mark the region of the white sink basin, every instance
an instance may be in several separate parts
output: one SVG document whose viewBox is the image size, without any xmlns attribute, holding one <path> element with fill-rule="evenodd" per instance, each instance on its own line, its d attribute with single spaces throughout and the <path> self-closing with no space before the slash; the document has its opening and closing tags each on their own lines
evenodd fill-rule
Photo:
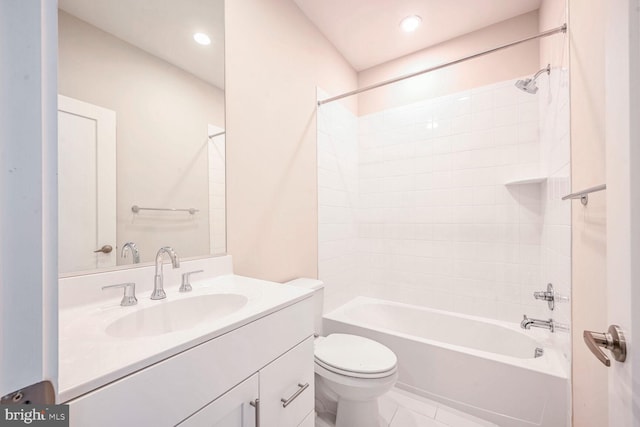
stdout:
<svg viewBox="0 0 640 427">
<path fill-rule="evenodd" d="M 248 301 L 247 297 L 237 294 L 210 294 L 171 301 L 166 300 L 158 301 L 156 305 L 140 309 L 132 308 L 132 312 L 112 322 L 106 329 L 106 334 L 122 338 L 160 335 L 190 328 L 202 322 L 214 320 L 228 315 L 241 309 Z"/>
</svg>

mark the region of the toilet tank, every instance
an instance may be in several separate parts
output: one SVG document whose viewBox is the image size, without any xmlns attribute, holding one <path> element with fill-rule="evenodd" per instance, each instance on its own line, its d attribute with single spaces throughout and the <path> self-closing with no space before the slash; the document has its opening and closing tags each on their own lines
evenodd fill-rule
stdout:
<svg viewBox="0 0 640 427">
<path fill-rule="evenodd" d="M 295 286 L 313 291 L 314 307 L 314 326 L 315 334 L 322 335 L 322 319 L 324 299 L 324 283 L 319 280 L 307 278 L 298 278 L 285 283 L 287 285 Z"/>
</svg>

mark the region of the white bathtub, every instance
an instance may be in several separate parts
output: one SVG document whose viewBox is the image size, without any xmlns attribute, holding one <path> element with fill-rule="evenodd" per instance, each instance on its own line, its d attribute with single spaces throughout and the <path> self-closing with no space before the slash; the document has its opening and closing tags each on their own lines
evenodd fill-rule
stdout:
<svg viewBox="0 0 640 427">
<path fill-rule="evenodd" d="M 323 321 L 324 334 L 343 332 L 369 337 L 390 347 L 399 358 L 399 374 L 398 387 L 405 389 L 505 427 L 543 426 L 548 427 L 562 427 L 568 424 L 568 380 L 563 368 L 562 355 L 533 336 L 543 337 L 542 331 L 524 331 L 516 324 L 364 297 L 358 297 L 348 303 L 325 315 Z M 540 357 L 535 357 L 536 348 L 543 348 L 544 354 Z"/>
</svg>

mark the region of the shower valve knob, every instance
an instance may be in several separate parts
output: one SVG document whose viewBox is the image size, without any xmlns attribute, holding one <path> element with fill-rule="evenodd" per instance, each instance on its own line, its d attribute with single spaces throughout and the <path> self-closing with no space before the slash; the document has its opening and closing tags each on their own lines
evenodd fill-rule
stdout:
<svg viewBox="0 0 640 427">
<path fill-rule="evenodd" d="M 551 283 L 548 283 L 546 291 L 542 291 L 534 292 L 533 295 L 535 299 L 539 300 L 548 301 L 548 306 L 550 310 L 554 310 L 555 306 L 555 294 L 553 286 Z"/>
</svg>

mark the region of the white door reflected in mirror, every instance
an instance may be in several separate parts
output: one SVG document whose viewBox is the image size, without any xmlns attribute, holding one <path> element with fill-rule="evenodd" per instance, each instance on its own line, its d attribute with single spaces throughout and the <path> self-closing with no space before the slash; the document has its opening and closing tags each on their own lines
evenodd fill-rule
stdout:
<svg viewBox="0 0 640 427">
<path fill-rule="evenodd" d="M 116 251 L 100 250 L 107 246 L 114 247 L 116 242 L 116 115 L 113 111 L 68 97 L 58 95 L 58 141 L 59 242 L 59 273 L 64 273 L 116 266 Z"/>
</svg>

